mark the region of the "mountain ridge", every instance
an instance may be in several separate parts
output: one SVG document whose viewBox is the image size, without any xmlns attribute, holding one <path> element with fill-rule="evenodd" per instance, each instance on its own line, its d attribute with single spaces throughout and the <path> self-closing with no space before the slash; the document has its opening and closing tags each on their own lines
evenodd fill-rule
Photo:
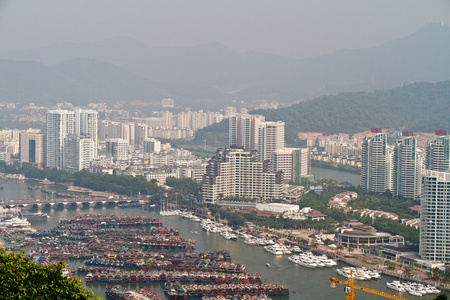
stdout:
<svg viewBox="0 0 450 300">
<path fill-rule="evenodd" d="M 376 47 L 362 49 L 342 50 L 313 58 L 300 60 L 266 53 L 252 52 L 238 53 L 219 43 L 208 43 L 187 47 L 156 47 L 125 37 L 120 37 L 81 45 L 67 44 L 42 48 L 38 51 L 26 50 L 15 53 L 9 53 L 9 59 L 36 60 L 42 62 L 53 62 L 44 66 L 50 69 L 47 75 L 60 84 L 73 82 L 74 78 L 65 78 L 55 79 L 61 73 L 53 66 L 82 57 L 116 65 L 124 74 L 119 76 L 131 80 L 131 73 L 136 75 L 135 80 L 139 83 L 124 82 L 122 90 L 117 86 L 120 95 L 134 85 L 140 87 L 135 91 L 131 90 L 129 95 L 120 96 L 126 101 L 150 97 L 173 97 L 180 105 L 201 107 L 201 100 L 207 101 L 207 109 L 214 109 L 230 102 L 219 103 L 220 101 L 236 99 L 252 105 L 262 101 L 272 101 L 288 104 L 301 100 L 307 101 L 323 95 L 331 95 L 344 92 L 369 91 L 391 88 L 420 81 L 435 82 L 450 80 L 450 61 L 446 53 L 450 53 L 450 27 L 433 24 L 428 24 L 409 36 L 388 42 Z M 106 68 L 98 70 L 98 81 L 111 79 L 110 85 L 100 82 L 97 88 L 81 77 L 91 78 L 89 73 L 68 76 L 76 77 L 80 89 L 86 89 L 83 93 L 69 86 L 59 90 L 52 86 L 47 87 L 43 86 L 40 95 L 50 92 L 51 98 L 77 98 L 91 95 L 96 100 L 104 98 L 109 92 L 99 90 L 102 85 L 106 90 L 118 84 L 111 74 L 99 74 Z M 18 93 L 16 98 L 21 99 L 35 97 L 22 91 L 3 86 L 3 98 L 9 99 L 14 98 L 13 90 Z M 30 80 L 31 74 L 23 74 L 28 80 L 49 84 L 47 80 L 40 79 Z M 6 80 L 16 87 L 20 84 L 20 78 L 16 78 L 19 82 L 12 82 L 7 78 Z M 78 97 L 69 96 L 71 89 Z M 1 79 L 9 74 L 3 74 Z M 195 105 L 189 105 L 193 100 Z"/>
</svg>

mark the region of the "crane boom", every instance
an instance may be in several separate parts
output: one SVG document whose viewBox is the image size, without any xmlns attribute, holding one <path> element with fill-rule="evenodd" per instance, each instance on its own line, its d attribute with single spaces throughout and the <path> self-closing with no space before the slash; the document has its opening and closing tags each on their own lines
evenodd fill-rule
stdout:
<svg viewBox="0 0 450 300">
<path fill-rule="evenodd" d="M 338 278 L 329 278 L 330 283 L 338 284 L 344 286 L 350 287 L 351 289 L 347 294 L 347 299 L 353 299 L 354 295 L 353 294 L 353 289 L 359 290 L 370 293 L 374 294 L 387 298 L 398 300 L 410 300 L 410 299 L 398 296 L 383 292 L 370 288 L 357 285 L 356 285 L 349 281 L 350 282 L 345 282 L 342 280 Z"/>
</svg>

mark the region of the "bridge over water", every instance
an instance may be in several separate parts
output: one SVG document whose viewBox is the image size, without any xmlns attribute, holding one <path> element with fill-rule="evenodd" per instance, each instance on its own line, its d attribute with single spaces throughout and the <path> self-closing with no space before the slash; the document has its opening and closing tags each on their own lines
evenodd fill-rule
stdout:
<svg viewBox="0 0 450 300">
<path fill-rule="evenodd" d="M 59 205 L 63 206 L 68 205 L 97 205 L 114 204 L 128 202 L 128 203 L 143 200 L 147 200 L 147 198 L 112 198 L 102 197 L 84 198 L 80 197 L 78 198 L 65 198 L 43 199 L 32 199 L 10 200 L 4 200 L 0 202 L 0 205 L 3 206 L 15 207 L 20 206 L 26 207 L 27 206 L 52 206 Z"/>
</svg>

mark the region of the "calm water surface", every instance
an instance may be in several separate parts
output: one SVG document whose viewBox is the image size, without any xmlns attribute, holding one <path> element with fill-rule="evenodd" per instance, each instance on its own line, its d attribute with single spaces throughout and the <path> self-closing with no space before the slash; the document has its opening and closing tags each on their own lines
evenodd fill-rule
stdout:
<svg viewBox="0 0 450 300">
<path fill-rule="evenodd" d="M 342 286 L 338 286 L 334 289 L 330 288 L 328 277 L 338 277 L 335 268 L 310 269 L 288 262 L 287 256 L 277 257 L 270 254 L 261 247 L 245 245 L 241 239 L 235 241 L 225 240 L 220 234 L 210 233 L 202 230 L 198 223 L 175 216 L 161 216 L 155 211 L 146 211 L 141 208 L 121 208 L 113 206 L 105 207 L 65 207 L 44 208 L 41 210 L 52 217 L 47 221 L 32 224 L 37 229 L 49 229 L 55 226 L 60 219 L 68 218 L 75 215 L 88 214 L 144 215 L 159 218 L 165 226 L 172 226 L 179 229 L 182 236 L 197 240 L 196 251 L 207 251 L 211 249 L 228 249 L 232 257 L 232 261 L 245 264 L 251 272 L 259 271 L 266 282 L 284 283 L 291 291 L 290 297 L 280 297 L 275 299 L 303 299 L 307 300 L 326 299 L 345 299 Z M 28 190 L 27 185 L 36 185 L 32 183 L 13 183 L 7 184 L 3 182 L 4 189 L 0 195 L 14 199 L 15 195 L 20 195 L 24 197 L 31 197 L 34 191 Z M 382 276 L 382 280 L 366 282 L 355 281 L 358 284 L 393 294 L 402 295 L 387 288 L 385 283 L 395 279 L 387 276 Z M 106 283 L 89 284 L 96 295 L 105 297 L 104 291 L 107 285 Z M 159 295 L 164 296 L 162 284 L 150 284 L 140 283 L 139 286 L 153 289 Z M 382 299 L 378 296 L 357 291 L 355 299 L 366 299 L 371 300 Z M 72 267 L 83 266 L 83 261 L 68 261 Z M 434 299 L 433 295 L 420 298 L 427 300 Z M 137 284 L 130 284 L 130 288 L 135 289 Z M 412 299 L 417 297 L 406 295 L 402 296 Z M 271 263 L 271 268 L 266 268 L 266 263 Z M 339 263 L 338 267 L 345 266 Z M 196 230 L 198 235 L 193 234 Z"/>
<path fill-rule="evenodd" d="M 321 177 L 324 179 L 333 179 L 339 182 L 348 182 L 356 186 L 360 185 L 360 176 L 361 175 L 348 172 L 345 172 L 334 169 L 321 168 L 317 167 L 311 167 L 311 171 L 315 178 Z"/>
</svg>

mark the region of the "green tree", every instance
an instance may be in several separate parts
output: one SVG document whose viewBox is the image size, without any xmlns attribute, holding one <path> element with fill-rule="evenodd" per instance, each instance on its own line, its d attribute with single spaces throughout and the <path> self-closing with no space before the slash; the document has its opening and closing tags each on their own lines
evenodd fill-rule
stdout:
<svg viewBox="0 0 450 300">
<path fill-rule="evenodd" d="M 320 245 L 316 242 L 314 242 L 311 244 L 311 248 L 313 249 L 317 249 L 319 246 Z"/>
<path fill-rule="evenodd" d="M 412 274 L 413 268 L 410 266 L 405 266 L 404 269 L 405 276 L 410 277 Z"/>
<path fill-rule="evenodd" d="M 448 298 L 446 294 L 444 293 L 440 293 L 440 294 L 436 296 L 433 300 L 447 300 Z"/>
<path fill-rule="evenodd" d="M 75 299 L 79 300 L 90 299 L 100 300 L 102 298 L 95 296 L 91 290 L 83 286 L 80 279 L 68 279 L 62 275 L 62 270 L 65 266 L 64 261 L 47 267 L 33 262 L 22 253 L 17 254 L 13 253 L 7 253 L 3 250 L 0 250 L 0 274 L 3 274 L 0 278 L 0 299 L 20 299 L 25 300 L 30 299 Z"/>
</svg>

